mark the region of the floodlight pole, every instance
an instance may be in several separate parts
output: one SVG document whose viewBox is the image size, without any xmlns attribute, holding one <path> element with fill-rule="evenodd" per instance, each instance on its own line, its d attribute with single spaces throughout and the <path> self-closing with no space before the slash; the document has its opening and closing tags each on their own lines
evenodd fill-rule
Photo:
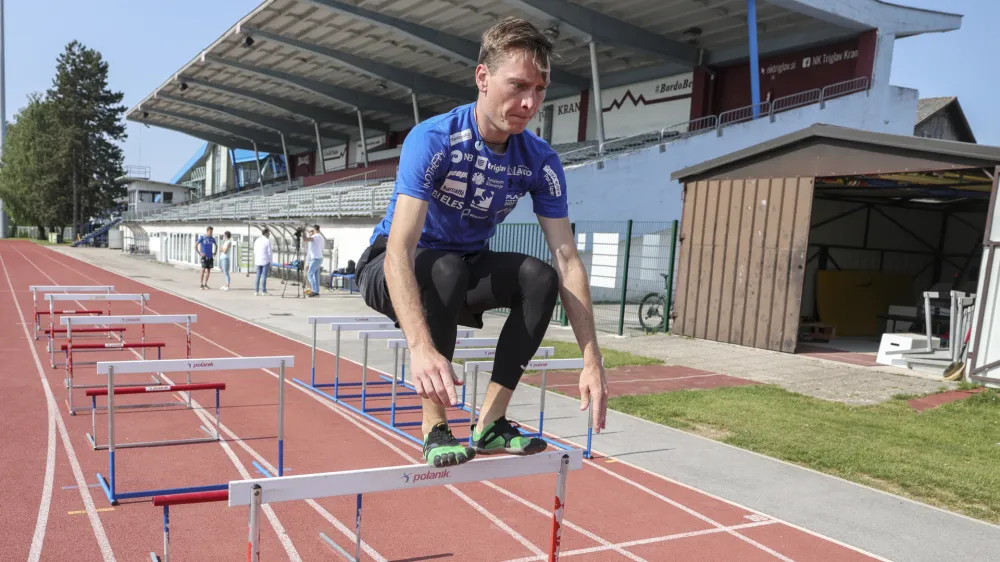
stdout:
<svg viewBox="0 0 1000 562">
<path fill-rule="evenodd" d="M 4 64 L 5 58 L 4 47 L 5 43 L 4 36 L 4 0 L 0 0 L 0 156 L 2 156 L 4 147 L 6 134 L 5 89 L 5 68 Z M 0 198 L 0 239 L 7 238 L 8 232 L 8 217 L 4 208 L 4 202 Z"/>
</svg>

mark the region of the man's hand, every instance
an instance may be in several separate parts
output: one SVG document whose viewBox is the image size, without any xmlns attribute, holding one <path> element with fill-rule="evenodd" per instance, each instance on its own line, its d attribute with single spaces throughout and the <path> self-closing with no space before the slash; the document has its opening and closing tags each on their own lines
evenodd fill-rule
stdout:
<svg viewBox="0 0 1000 562">
<path fill-rule="evenodd" d="M 462 384 L 455 372 L 451 363 L 432 346 L 410 349 L 412 381 L 418 395 L 440 405 L 457 405 L 457 393 L 454 386 Z"/>
<path fill-rule="evenodd" d="M 581 398 L 581 411 L 586 411 L 593 403 L 592 416 L 592 425 L 595 432 L 599 434 L 606 425 L 606 415 L 608 395 L 605 369 L 600 363 L 594 364 L 587 363 L 581 373 L 579 387 Z"/>
</svg>

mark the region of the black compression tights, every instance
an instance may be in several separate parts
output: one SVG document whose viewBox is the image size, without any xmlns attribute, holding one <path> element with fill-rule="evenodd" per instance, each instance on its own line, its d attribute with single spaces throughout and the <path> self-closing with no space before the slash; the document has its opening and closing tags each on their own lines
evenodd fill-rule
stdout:
<svg viewBox="0 0 1000 562">
<path fill-rule="evenodd" d="M 548 327 L 558 294 L 559 282 L 555 269 L 542 261 L 524 254 L 486 251 L 467 260 L 456 254 L 419 248 L 415 257 L 415 276 L 421 291 L 427 321 L 436 349 L 449 360 L 453 358 L 459 313 L 464 304 L 474 314 L 505 307 L 511 310 L 499 337 L 491 380 L 512 391 L 516 387 L 524 371 L 522 367 L 534 356 Z"/>
</svg>

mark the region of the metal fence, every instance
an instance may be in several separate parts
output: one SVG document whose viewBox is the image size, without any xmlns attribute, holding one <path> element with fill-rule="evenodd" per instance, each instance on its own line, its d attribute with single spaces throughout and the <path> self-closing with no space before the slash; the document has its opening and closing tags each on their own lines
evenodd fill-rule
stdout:
<svg viewBox="0 0 1000 562">
<path fill-rule="evenodd" d="M 601 332 L 624 335 L 666 331 L 669 327 L 669 311 L 672 306 L 676 265 L 678 221 L 580 221 L 573 224 L 578 250 L 586 268 L 593 301 L 596 329 Z M 551 256 L 540 226 L 534 223 L 500 224 L 490 243 L 491 250 L 521 252 L 551 263 Z M 561 304 L 557 304 L 552 321 L 565 326 L 570 323 Z M 509 312 L 505 309 L 493 311 L 501 315 Z"/>
</svg>

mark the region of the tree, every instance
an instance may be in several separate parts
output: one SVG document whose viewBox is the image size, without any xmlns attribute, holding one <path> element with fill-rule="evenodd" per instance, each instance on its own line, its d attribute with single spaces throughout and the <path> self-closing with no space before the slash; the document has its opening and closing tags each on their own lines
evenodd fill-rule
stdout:
<svg viewBox="0 0 1000 562">
<path fill-rule="evenodd" d="M 0 170 L 0 198 L 4 199 L 8 213 L 15 223 L 35 225 L 41 227 L 61 227 L 71 223 L 71 201 L 65 197 L 68 166 L 59 149 L 65 144 L 54 105 L 37 94 L 31 94 L 28 105 L 18 112 L 13 123 L 9 124 Z"/>
<path fill-rule="evenodd" d="M 123 117 L 127 107 L 120 105 L 125 94 L 111 91 L 108 86 L 108 64 L 98 52 L 72 40 L 57 60 L 57 71 L 47 98 L 53 103 L 58 122 L 62 128 L 59 154 L 68 161 L 70 200 L 72 204 L 73 239 L 84 218 L 98 215 L 114 205 L 114 199 L 125 194 L 125 189 L 114 181 L 124 174 L 122 149 L 114 142 L 126 139 L 126 130 Z"/>
</svg>

